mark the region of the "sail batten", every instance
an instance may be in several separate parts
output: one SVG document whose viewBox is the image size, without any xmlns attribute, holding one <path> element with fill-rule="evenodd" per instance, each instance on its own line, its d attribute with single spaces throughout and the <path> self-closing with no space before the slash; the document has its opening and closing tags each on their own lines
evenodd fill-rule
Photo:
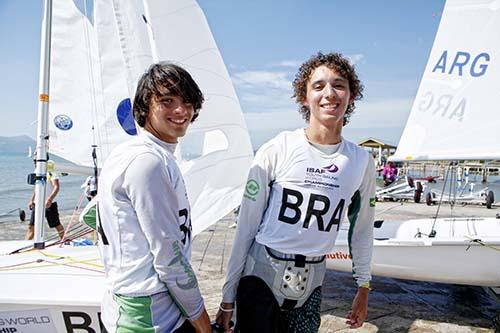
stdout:
<svg viewBox="0 0 500 333">
<path fill-rule="evenodd" d="M 497 35 L 500 30 L 500 10 L 494 6 L 499 1 L 448 0 L 445 6 L 434 44 L 405 128 L 396 152 L 391 159 L 396 161 L 411 160 L 489 160 L 500 159 L 500 131 L 498 131 L 498 112 L 500 97 L 499 85 L 500 77 L 500 38 L 491 38 L 491 34 Z"/>
</svg>

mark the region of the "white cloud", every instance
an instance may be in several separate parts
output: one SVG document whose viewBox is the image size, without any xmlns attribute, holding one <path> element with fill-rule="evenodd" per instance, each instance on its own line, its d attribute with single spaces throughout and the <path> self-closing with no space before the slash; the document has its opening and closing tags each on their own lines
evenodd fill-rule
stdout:
<svg viewBox="0 0 500 333">
<path fill-rule="evenodd" d="M 284 60 L 279 62 L 271 64 L 270 66 L 273 67 L 288 67 L 296 69 L 301 65 L 303 61 L 297 60 Z"/>
<path fill-rule="evenodd" d="M 232 78 L 235 85 L 247 88 L 253 88 L 251 87 L 262 88 L 288 89 L 291 85 L 291 82 L 288 78 L 289 73 L 285 72 L 265 71 L 246 71 L 233 74 Z"/>
<path fill-rule="evenodd" d="M 292 130 L 301 127 L 305 127 L 305 122 L 297 110 L 288 110 L 284 111 L 265 112 L 253 113 L 244 113 L 245 120 L 250 131 L 282 130 Z"/>
<path fill-rule="evenodd" d="M 358 64 L 362 62 L 363 62 L 364 58 L 365 58 L 364 54 L 354 54 L 352 55 L 347 55 L 347 57 L 353 65 L 354 64 Z"/>
<path fill-rule="evenodd" d="M 296 108 L 295 103 L 293 98 L 291 98 L 292 94 L 291 89 L 286 91 L 282 90 L 274 90 L 270 89 L 266 90 L 262 90 L 253 92 L 249 91 L 245 91 L 240 94 L 240 99 L 242 103 L 250 107 L 248 111 L 255 112 L 261 112 L 267 109 L 276 111 L 277 109 L 280 111 L 284 110 L 288 110 Z"/>
<path fill-rule="evenodd" d="M 403 128 L 405 125 L 411 109 L 413 101 L 413 99 L 402 99 L 387 99 L 373 102 L 369 101 L 362 101 L 357 103 L 357 107 L 355 112 L 351 118 L 350 127 L 357 128 Z"/>
</svg>

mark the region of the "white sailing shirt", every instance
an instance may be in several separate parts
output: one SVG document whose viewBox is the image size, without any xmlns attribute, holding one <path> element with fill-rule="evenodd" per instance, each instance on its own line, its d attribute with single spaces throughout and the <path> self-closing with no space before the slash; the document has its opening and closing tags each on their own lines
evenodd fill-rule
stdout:
<svg viewBox="0 0 500 333">
<path fill-rule="evenodd" d="M 183 178 L 173 155 L 175 144 L 167 144 L 144 130 L 139 136 L 118 146 L 107 159 L 101 173 L 98 200 L 100 239 L 99 245 L 106 272 L 106 281 L 110 300 L 116 295 L 128 297 L 156 296 L 151 299 L 151 310 L 154 314 L 154 320 L 159 319 L 155 313 L 161 313 L 163 322 L 155 324 L 158 332 L 169 331 L 180 325 L 186 319 L 196 319 L 203 311 L 203 302 L 194 273 L 189 263 L 191 247 L 191 233 L 190 208 Z M 114 320 L 110 307 L 103 306 L 103 320 L 105 324 Z M 165 294 L 158 300 L 156 294 Z M 154 309 L 157 305 L 161 309 Z"/>
<path fill-rule="evenodd" d="M 370 267 L 373 239 L 373 229 L 375 185 L 375 166 L 367 151 L 344 139 L 338 145 L 322 146 L 309 143 L 302 128 L 292 132 L 284 132 L 262 146 L 257 153 L 250 171 L 240 211 L 237 234 L 235 239 L 229 264 L 226 282 L 223 289 L 223 302 L 233 302 L 235 298 L 236 288 L 244 266 L 247 253 L 254 240 L 261 244 L 284 253 L 311 256 L 321 256 L 332 252 L 340 226 L 348 215 L 351 230 L 349 239 L 353 264 L 354 277 L 359 286 L 371 280 Z"/>
</svg>

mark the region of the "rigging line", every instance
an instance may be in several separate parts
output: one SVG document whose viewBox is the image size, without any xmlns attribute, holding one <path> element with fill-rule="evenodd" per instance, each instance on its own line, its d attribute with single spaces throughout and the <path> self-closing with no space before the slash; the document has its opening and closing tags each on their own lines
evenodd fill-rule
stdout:
<svg viewBox="0 0 500 333">
<path fill-rule="evenodd" d="M 220 271 L 221 275 L 223 272 L 223 268 L 224 264 L 225 254 L 227 239 L 227 235 L 229 231 L 229 225 L 228 227 L 229 222 L 226 222 L 226 226 L 225 231 L 223 245 L 222 258 L 220 267 Z M 235 211 L 233 209 L 233 211 L 231 213 Z M 236 221 L 237 223 L 237 220 Z"/>
<path fill-rule="evenodd" d="M 200 270 L 207 252 L 209 246 L 217 228 L 216 224 L 215 226 L 214 224 L 214 228 L 205 247 L 200 263 L 198 267 L 198 270 Z"/>
<path fill-rule="evenodd" d="M 451 179 L 449 183 L 449 191 L 450 207 L 452 213 L 456 202 L 456 184 L 457 179 L 456 174 L 457 176 L 457 170 L 456 163 L 451 162 L 453 163 L 451 167 Z"/>
<path fill-rule="evenodd" d="M 77 260 L 70 256 L 61 256 L 56 254 L 46 253 L 43 251 L 38 251 L 44 256 L 53 259 L 65 259 L 70 261 L 73 263 L 78 263 L 96 267 L 101 268 L 105 267 L 101 264 L 93 264 L 90 262 L 95 262 L 95 261 L 99 262 L 101 260 L 98 258 L 89 259 L 81 260 Z"/>
<path fill-rule="evenodd" d="M 55 264 L 53 265 L 60 266 L 65 266 L 69 267 L 74 268 L 91 271 L 93 272 L 102 273 L 104 274 L 105 272 L 102 270 L 98 270 L 90 268 L 82 267 L 75 265 L 68 264 L 64 263 L 61 263 L 53 262 L 45 260 L 45 262 Z"/>
<path fill-rule="evenodd" d="M 8 266 L 4 266 L 0 267 L 0 271 L 13 271 L 17 270 L 36 269 L 51 267 L 58 265 L 61 265 L 61 263 L 55 263 L 41 259 L 37 260 L 18 264 Z M 93 261 L 100 260 L 97 258 L 95 259 L 91 259 L 84 261 L 75 261 L 72 263 L 79 263 L 99 268 L 103 268 L 103 266 L 89 263 L 86 261 Z M 72 267 L 84 269 L 88 269 L 88 268 L 77 266 L 70 266 Z M 33 266 L 28 266 L 32 264 L 38 264 Z M 47 264 L 40 264 L 44 262 Z M 92 270 L 95 271 L 97 270 Z"/>
<path fill-rule="evenodd" d="M 7 271 L 11 270 L 20 269 L 19 267 L 26 265 L 33 264 L 33 263 L 37 263 L 40 261 L 36 260 L 33 260 L 35 261 L 32 261 L 24 263 L 14 264 L 15 265 L 0 266 L 0 271 Z"/>
<path fill-rule="evenodd" d="M 476 243 L 482 246 L 498 251 L 500 251 L 500 248 L 487 244 L 486 244 L 480 239 L 476 239 L 469 236 L 463 236 L 471 241 L 471 243 Z M 470 247 L 471 245 L 470 243 L 467 249 L 467 251 Z"/>
<path fill-rule="evenodd" d="M 74 241 L 75 239 L 83 236 L 90 233 L 94 230 L 89 227 L 81 225 L 83 226 L 78 226 L 78 229 L 82 229 L 77 231 L 70 235 L 72 237 L 67 238 L 63 243 L 61 240 L 59 240 L 47 246 L 45 248 L 61 244 L 65 244 L 65 243 Z M 88 227 L 88 230 L 84 228 Z"/>
<path fill-rule="evenodd" d="M 77 205 L 73 211 L 72 215 L 71 216 L 70 222 L 66 228 L 65 228 L 63 236 L 61 240 L 61 246 L 63 245 L 65 240 L 66 240 L 66 236 L 69 230 L 67 229 L 70 229 L 74 222 L 74 218 L 76 213 L 78 209 L 80 209 L 84 194 L 82 192 L 78 201 Z"/>
<path fill-rule="evenodd" d="M 85 41 L 87 48 L 86 57 L 87 55 L 87 62 L 90 69 L 89 74 L 89 79 L 91 90 L 91 108 L 90 113 L 92 121 L 92 128 L 96 127 L 97 121 L 96 117 L 97 113 L 97 109 L 96 92 L 97 94 L 96 84 L 94 78 L 95 74 L 93 60 L 91 50 L 92 49 L 91 45 L 89 27 L 90 23 L 88 18 L 87 5 L 87 0 L 84 0 L 84 15 L 82 18 L 83 26 Z M 94 30 L 92 30 L 93 35 L 95 38 Z"/>
<path fill-rule="evenodd" d="M 442 202 L 445 189 L 448 178 L 449 173 L 450 169 L 450 167 L 449 165 L 445 174 L 445 177 L 442 190 L 435 217 L 434 218 L 434 219 L 429 237 L 435 237 L 436 232 L 434 228 L 437 220 Z"/>
<path fill-rule="evenodd" d="M 403 206 L 403 202 L 399 203 L 386 209 L 379 212 L 374 215 L 376 216 L 382 214 L 397 207 Z"/>
</svg>

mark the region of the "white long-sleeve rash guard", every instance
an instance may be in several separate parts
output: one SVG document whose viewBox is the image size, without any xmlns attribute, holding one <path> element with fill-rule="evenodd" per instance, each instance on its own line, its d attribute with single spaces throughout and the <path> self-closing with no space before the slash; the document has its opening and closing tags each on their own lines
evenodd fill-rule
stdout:
<svg viewBox="0 0 500 333">
<path fill-rule="evenodd" d="M 163 313 L 168 312 L 174 323 L 183 321 L 182 317 L 195 320 L 201 313 L 204 307 L 203 302 L 194 273 L 189 263 L 191 244 L 190 208 L 183 179 L 173 156 L 174 145 L 167 144 L 144 131 L 141 135 L 117 147 L 108 158 L 102 171 L 99 186 L 99 210 L 101 227 L 100 248 L 107 275 L 108 289 L 115 294 L 131 297 L 151 296 L 163 292 L 167 299 L 161 303 Z"/>
<path fill-rule="evenodd" d="M 363 285 L 371 280 L 370 265 L 372 253 L 375 186 L 375 166 L 368 153 L 354 144 L 343 139 L 339 145 L 319 147 L 308 142 L 303 129 L 290 132 L 284 132 L 262 146 L 257 153 L 250 171 L 239 214 L 238 227 L 228 266 L 226 282 L 223 288 L 223 302 L 231 303 L 235 301 L 237 285 L 243 271 L 248 251 L 254 241 L 284 253 L 318 256 L 330 253 L 333 248 L 340 225 L 348 214 L 351 231 L 349 239 L 353 264 L 353 275 L 358 285 Z"/>
</svg>

